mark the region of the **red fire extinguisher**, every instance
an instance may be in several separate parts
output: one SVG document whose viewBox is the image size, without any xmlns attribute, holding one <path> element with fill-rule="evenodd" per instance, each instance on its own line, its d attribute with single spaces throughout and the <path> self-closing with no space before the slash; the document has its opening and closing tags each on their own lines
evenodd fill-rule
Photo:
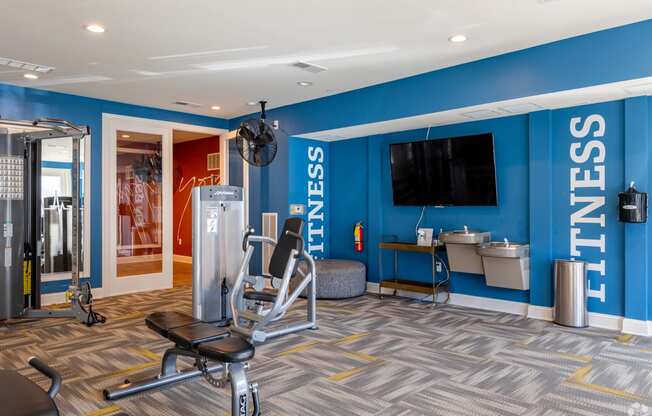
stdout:
<svg viewBox="0 0 652 416">
<path fill-rule="evenodd" d="M 354 248 L 356 252 L 362 252 L 363 250 L 363 227 L 362 222 L 358 222 L 354 227 Z"/>
</svg>

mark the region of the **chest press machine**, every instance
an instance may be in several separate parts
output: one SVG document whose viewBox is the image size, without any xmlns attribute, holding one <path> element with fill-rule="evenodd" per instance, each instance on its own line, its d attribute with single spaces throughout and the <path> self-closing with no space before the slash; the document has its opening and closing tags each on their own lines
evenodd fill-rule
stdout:
<svg viewBox="0 0 652 416">
<path fill-rule="evenodd" d="M 144 319 L 147 327 L 176 344 L 164 353 L 159 375 L 152 379 L 135 382 L 127 381 L 118 387 L 104 390 L 106 400 L 116 400 L 153 389 L 202 376 L 214 387 L 231 386 L 232 416 L 249 416 L 249 396 L 254 405 L 252 415 L 259 415 L 260 409 L 257 384 L 249 384 L 246 375 L 247 362 L 255 356 L 255 345 L 283 335 L 307 329 L 316 329 L 316 299 L 315 264 L 313 258 L 303 250 L 304 242 L 302 237 L 303 219 L 291 218 L 286 221 L 278 242 L 268 237 L 253 235 L 253 230 L 248 230 L 241 241 L 243 227 L 238 225 L 243 217 L 242 188 L 222 186 L 207 186 L 193 189 L 193 316 L 173 311 L 152 313 Z M 250 276 L 248 270 L 254 247 L 252 243 L 270 244 L 273 248 L 268 276 Z M 307 293 L 307 321 L 283 326 L 268 326 L 281 320 L 304 289 Z M 177 359 L 180 355 L 194 359 L 194 366 L 181 372 L 177 367 Z M 267 279 L 281 281 L 277 290 L 262 290 Z M 302 278 L 298 286 L 290 294 L 290 279 Z M 308 266 L 306 274 L 297 269 L 298 261 L 305 261 Z M 238 267 L 233 267 L 233 258 L 240 259 Z M 212 374 L 222 371 L 222 378 L 214 378 Z M 233 234 L 233 226 L 238 229 L 237 238 Z M 219 326 L 231 323 L 230 327 Z"/>
</svg>

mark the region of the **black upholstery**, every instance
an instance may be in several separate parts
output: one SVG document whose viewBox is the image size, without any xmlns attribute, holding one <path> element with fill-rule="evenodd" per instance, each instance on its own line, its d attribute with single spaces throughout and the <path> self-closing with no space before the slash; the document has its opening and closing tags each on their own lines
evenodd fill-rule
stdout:
<svg viewBox="0 0 652 416">
<path fill-rule="evenodd" d="M 58 416 L 59 413 L 54 402 L 45 391 L 36 384 L 25 377 L 14 371 L 0 370 L 0 413 L 4 416 Z"/>
<path fill-rule="evenodd" d="M 210 324 L 204 323 L 197 324 L 176 328 L 169 331 L 167 338 L 182 348 L 191 349 L 195 347 L 199 344 L 220 339 L 228 336 L 230 332 L 225 328 L 220 328 Z"/>
<path fill-rule="evenodd" d="M 293 236 L 287 234 L 286 230 L 302 236 L 302 232 L 304 223 L 303 219 L 296 217 L 286 219 L 280 238 L 278 240 L 271 257 L 269 267 L 269 274 L 274 277 L 278 278 L 282 278 L 291 255 L 291 250 L 297 249 L 297 244 L 301 244 L 300 240 Z M 296 273 L 296 265 L 293 274 Z"/>
<path fill-rule="evenodd" d="M 247 290 L 243 295 L 245 299 L 256 301 L 268 302 L 273 303 L 276 299 L 276 294 L 268 291 L 259 291 Z"/>
<path fill-rule="evenodd" d="M 198 349 L 198 353 L 210 360 L 226 363 L 236 363 L 248 361 L 254 357 L 255 351 L 254 346 L 239 336 L 233 334 L 232 336 L 216 341 L 201 344 Z"/>
<path fill-rule="evenodd" d="M 170 330 L 189 325 L 201 323 L 201 321 L 197 320 L 190 316 L 182 313 L 171 311 L 166 312 L 156 312 L 149 315 L 145 318 L 145 322 L 148 327 L 162 336 L 167 338 Z"/>
</svg>

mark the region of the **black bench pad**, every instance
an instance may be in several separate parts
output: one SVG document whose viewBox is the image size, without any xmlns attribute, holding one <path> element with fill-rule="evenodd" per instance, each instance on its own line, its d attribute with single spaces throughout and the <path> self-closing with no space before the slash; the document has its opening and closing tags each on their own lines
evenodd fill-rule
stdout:
<svg viewBox="0 0 652 416">
<path fill-rule="evenodd" d="M 234 363 L 245 362 L 253 358 L 255 353 L 255 349 L 254 346 L 239 336 L 235 335 L 230 336 L 230 337 L 219 340 L 201 344 L 198 349 L 198 353 L 210 360 L 226 363 Z"/>
<path fill-rule="evenodd" d="M 220 328 L 210 324 L 204 323 L 200 323 L 172 329 L 168 333 L 168 339 L 183 348 L 191 349 L 195 347 L 199 344 L 220 339 L 229 336 L 229 331 L 225 328 Z"/>
<path fill-rule="evenodd" d="M 270 292 L 264 291 L 257 291 L 249 290 L 251 291 L 245 291 L 243 298 L 250 300 L 268 302 L 272 303 L 276 301 L 276 294 Z"/>
<path fill-rule="evenodd" d="M 59 413 L 54 402 L 43 389 L 25 377 L 14 371 L 4 370 L 0 370 L 0 402 L 2 409 L 0 412 L 3 416 L 58 416 Z"/>
<path fill-rule="evenodd" d="M 163 337 L 167 338 L 170 330 L 181 327 L 194 324 L 201 323 L 201 321 L 197 320 L 190 316 L 179 312 L 171 311 L 166 312 L 155 312 L 149 315 L 145 318 L 145 322 L 148 327 Z"/>
</svg>

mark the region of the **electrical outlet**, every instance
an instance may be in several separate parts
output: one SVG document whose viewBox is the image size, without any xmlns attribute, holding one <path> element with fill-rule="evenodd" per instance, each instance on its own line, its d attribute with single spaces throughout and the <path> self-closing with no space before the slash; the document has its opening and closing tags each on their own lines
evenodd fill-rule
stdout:
<svg viewBox="0 0 652 416">
<path fill-rule="evenodd" d="M 290 215 L 304 215 L 306 210 L 306 206 L 303 204 L 290 204 Z"/>
<path fill-rule="evenodd" d="M 436 272 L 442 272 L 442 263 L 438 261 L 437 261 L 435 265 L 436 267 Z"/>
</svg>

